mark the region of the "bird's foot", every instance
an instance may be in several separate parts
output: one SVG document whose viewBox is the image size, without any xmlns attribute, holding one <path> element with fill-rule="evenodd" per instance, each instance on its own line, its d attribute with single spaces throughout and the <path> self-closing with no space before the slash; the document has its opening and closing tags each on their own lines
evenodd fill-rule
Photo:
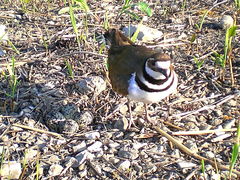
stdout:
<svg viewBox="0 0 240 180">
<path fill-rule="evenodd" d="M 136 128 L 138 128 L 138 126 L 136 125 L 134 120 L 130 117 L 129 124 L 128 123 L 128 128 L 126 129 L 130 129 L 132 125 Z"/>
<path fill-rule="evenodd" d="M 156 120 L 158 119 L 153 119 L 147 114 L 146 113 L 146 117 L 145 117 L 148 123 L 153 124 L 151 125 L 156 125 L 158 121 Z"/>
</svg>

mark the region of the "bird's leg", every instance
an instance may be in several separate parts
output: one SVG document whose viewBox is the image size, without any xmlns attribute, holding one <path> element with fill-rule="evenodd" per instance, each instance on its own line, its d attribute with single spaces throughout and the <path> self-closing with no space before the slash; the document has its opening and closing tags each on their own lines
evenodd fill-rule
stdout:
<svg viewBox="0 0 240 180">
<path fill-rule="evenodd" d="M 129 111 L 130 117 L 128 128 L 129 129 L 130 129 L 132 124 L 136 127 L 135 123 L 134 122 L 132 116 L 131 106 L 130 102 L 131 104 L 130 99 L 128 99 L 128 103 L 127 101 Z"/>
<path fill-rule="evenodd" d="M 145 116 L 147 121 L 151 123 L 151 119 L 148 112 L 148 104 L 144 103 L 145 111 Z"/>
</svg>

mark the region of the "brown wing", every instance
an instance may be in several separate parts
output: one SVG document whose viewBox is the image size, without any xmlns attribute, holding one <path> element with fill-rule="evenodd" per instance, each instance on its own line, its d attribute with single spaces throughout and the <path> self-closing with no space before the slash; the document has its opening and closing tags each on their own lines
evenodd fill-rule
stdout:
<svg viewBox="0 0 240 180">
<path fill-rule="evenodd" d="M 112 46 L 109 51 L 108 58 L 109 76 L 112 86 L 113 90 L 120 94 L 125 95 L 129 94 L 128 93 L 128 82 L 134 72 L 136 72 L 141 68 L 143 68 L 144 63 L 148 57 L 152 56 L 152 55 L 156 52 L 143 46 L 129 45 L 125 45 L 127 46 Z"/>
</svg>

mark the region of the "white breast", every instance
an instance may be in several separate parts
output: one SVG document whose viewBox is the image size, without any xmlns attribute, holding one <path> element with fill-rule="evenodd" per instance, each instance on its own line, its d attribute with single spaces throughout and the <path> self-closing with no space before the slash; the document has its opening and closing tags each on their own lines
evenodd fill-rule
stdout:
<svg viewBox="0 0 240 180">
<path fill-rule="evenodd" d="M 134 73 L 129 81 L 128 93 L 128 97 L 132 100 L 147 103 L 152 103 L 161 101 L 163 99 L 168 96 L 176 90 L 177 86 L 178 79 L 176 74 L 173 70 L 173 74 L 172 75 L 164 84 L 160 85 L 155 85 L 151 84 L 148 82 L 144 81 L 143 77 L 140 78 L 141 81 L 150 88 L 157 89 L 161 89 L 165 88 L 171 83 L 173 78 L 174 78 L 174 80 L 171 86 L 167 89 L 163 91 L 157 92 L 148 92 L 141 89 L 140 88 L 135 80 L 136 73 Z"/>
</svg>

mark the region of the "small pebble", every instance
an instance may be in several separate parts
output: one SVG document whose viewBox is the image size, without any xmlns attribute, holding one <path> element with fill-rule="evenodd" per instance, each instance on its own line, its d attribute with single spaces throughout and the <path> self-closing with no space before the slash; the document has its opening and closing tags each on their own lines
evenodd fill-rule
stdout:
<svg viewBox="0 0 240 180">
<path fill-rule="evenodd" d="M 101 143 L 103 142 L 97 141 L 95 142 L 90 146 L 87 148 L 89 152 L 97 152 L 102 150 L 102 148 L 101 148 L 103 144 Z"/>
<path fill-rule="evenodd" d="M 185 161 L 180 161 L 182 162 L 177 162 L 178 166 L 183 169 L 184 168 L 192 168 L 198 166 L 194 163 Z"/>
<path fill-rule="evenodd" d="M 7 179 L 19 179 L 20 176 L 22 172 L 21 163 L 19 163 L 15 161 L 9 161 L 7 162 L 8 161 L 4 162 L 3 163 L 1 167 L 1 177 Z"/>
<path fill-rule="evenodd" d="M 129 169 L 131 165 L 130 161 L 129 160 L 125 160 L 125 161 L 119 163 L 118 168 L 122 169 L 123 171 L 128 170 L 129 170 Z"/>
<path fill-rule="evenodd" d="M 222 29 L 226 29 L 232 26 L 233 26 L 234 21 L 232 17 L 229 15 L 223 15 L 223 16 L 220 21 L 220 27 L 221 25 Z"/>
<path fill-rule="evenodd" d="M 126 130 L 128 126 L 128 120 L 124 117 L 122 117 L 122 118 L 116 121 L 114 125 L 114 128 L 117 129 L 122 130 Z"/>
<path fill-rule="evenodd" d="M 100 133 L 98 132 L 89 132 L 85 134 L 85 136 L 87 139 L 91 139 L 92 140 L 100 138 Z"/>
<path fill-rule="evenodd" d="M 50 166 L 49 172 L 48 172 L 50 176 L 56 176 L 60 175 L 61 171 L 62 173 L 63 167 L 61 165 L 57 164 L 54 164 Z"/>
<path fill-rule="evenodd" d="M 106 83 L 101 77 L 97 76 L 91 76 L 93 77 L 88 77 L 80 81 L 76 84 L 76 89 L 82 94 L 87 94 L 94 93 L 95 95 L 99 95 L 100 93 L 106 89 Z"/>
</svg>

